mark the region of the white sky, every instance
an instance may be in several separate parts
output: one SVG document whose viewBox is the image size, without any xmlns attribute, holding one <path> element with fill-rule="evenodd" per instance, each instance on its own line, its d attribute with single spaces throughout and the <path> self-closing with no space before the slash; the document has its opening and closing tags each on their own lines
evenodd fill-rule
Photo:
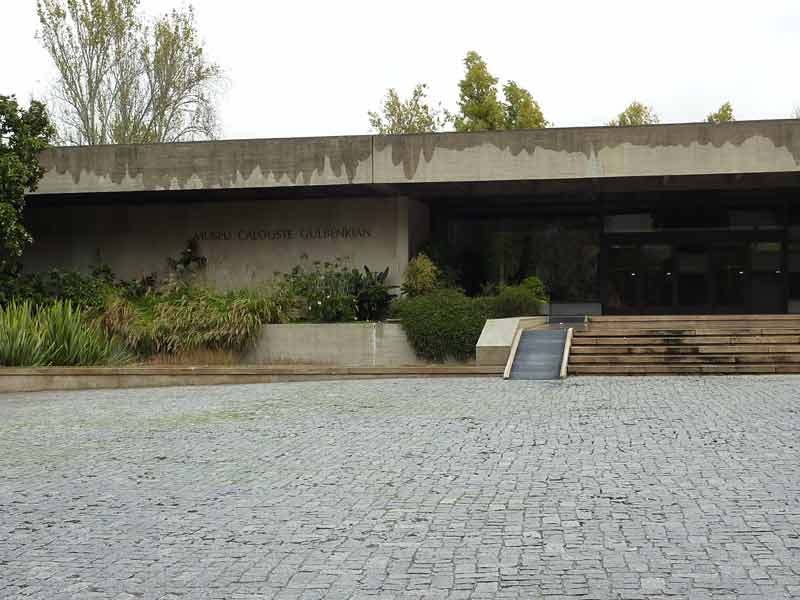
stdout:
<svg viewBox="0 0 800 600">
<path fill-rule="evenodd" d="M 800 3 L 796 0 L 519 0 L 428 0 L 424 1 L 194 0 L 200 32 L 209 55 L 226 70 L 230 86 L 221 103 L 223 138 L 239 138 L 356 134 L 369 132 L 367 111 L 378 107 L 387 87 L 395 87 L 405 97 L 416 82 L 428 82 L 432 98 L 454 110 L 466 51 L 475 50 L 485 58 L 492 73 L 503 82 L 511 78 L 530 90 L 542 107 L 546 118 L 557 126 L 603 125 L 636 97 L 653 106 L 663 122 L 698 121 L 730 99 L 737 119 L 786 118 L 800 102 Z M 0 0 L 0 94 L 14 93 L 23 101 L 43 95 L 54 75 L 49 59 L 34 36 L 38 26 L 34 0 Z M 141 0 L 146 13 L 165 12 L 182 0 Z"/>
</svg>

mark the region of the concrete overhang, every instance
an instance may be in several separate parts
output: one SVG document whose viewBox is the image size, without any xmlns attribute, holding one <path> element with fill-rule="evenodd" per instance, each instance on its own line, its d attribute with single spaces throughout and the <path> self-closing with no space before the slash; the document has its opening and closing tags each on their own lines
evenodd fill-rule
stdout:
<svg viewBox="0 0 800 600">
<path fill-rule="evenodd" d="M 50 148 L 40 156 L 47 172 L 34 195 L 55 198 L 62 195 L 124 195 L 136 192 L 158 198 L 157 192 L 259 190 L 302 195 L 334 191 L 338 193 L 395 192 L 406 189 L 424 193 L 425 188 L 504 186 L 509 189 L 522 186 L 586 188 L 633 178 L 667 187 L 699 176 L 726 179 L 744 174 L 778 174 L 793 179 L 800 170 L 800 120 L 767 120 L 716 124 L 700 123 L 621 127 L 554 128 L 530 130 L 403 135 L 241 140 L 134 145 Z"/>
</svg>

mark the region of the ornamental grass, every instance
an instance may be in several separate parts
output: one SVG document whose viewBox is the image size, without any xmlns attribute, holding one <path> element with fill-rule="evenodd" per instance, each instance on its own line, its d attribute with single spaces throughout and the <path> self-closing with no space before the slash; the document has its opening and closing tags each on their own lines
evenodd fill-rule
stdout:
<svg viewBox="0 0 800 600">
<path fill-rule="evenodd" d="M 133 358 L 120 341 L 108 335 L 78 307 L 67 301 L 59 301 L 35 307 L 29 302 L 12 302 L 0 308 L 0 365 L 20 367 L 112 365 L 129 363 Z"/>
</svg>

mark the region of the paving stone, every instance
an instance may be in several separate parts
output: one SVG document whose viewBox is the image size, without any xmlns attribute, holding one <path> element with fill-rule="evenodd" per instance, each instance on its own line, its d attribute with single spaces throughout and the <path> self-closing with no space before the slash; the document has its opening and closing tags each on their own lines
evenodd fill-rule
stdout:
<svg viewBox="0 0 800 600">
<path fill-rule="evenodd" d="M 800 377 L 637 378 L 572 378 L 560 383 L 479 379 L 312 382 L 265 385 L 0 395 L 0 598 L 75 598 L 310 599 L 647 598 L 800 598 Z"/>
</svg>

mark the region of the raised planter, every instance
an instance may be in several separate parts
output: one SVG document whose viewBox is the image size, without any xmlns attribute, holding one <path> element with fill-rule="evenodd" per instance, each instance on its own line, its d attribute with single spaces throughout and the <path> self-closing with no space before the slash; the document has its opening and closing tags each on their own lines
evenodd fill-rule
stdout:
<svg viewBox="0 0 800 600">
<path fill-rule="evenodd" d="M 417 358 L 400 324 L 395 322 L 359 323 L 292 324 L 265 325 L 257 342 L 245 355 L 242 362 L 246 364 L 292 364 L 379 367 L 395 367 L 425 365 L 426 362 Z"/>
</svg>

